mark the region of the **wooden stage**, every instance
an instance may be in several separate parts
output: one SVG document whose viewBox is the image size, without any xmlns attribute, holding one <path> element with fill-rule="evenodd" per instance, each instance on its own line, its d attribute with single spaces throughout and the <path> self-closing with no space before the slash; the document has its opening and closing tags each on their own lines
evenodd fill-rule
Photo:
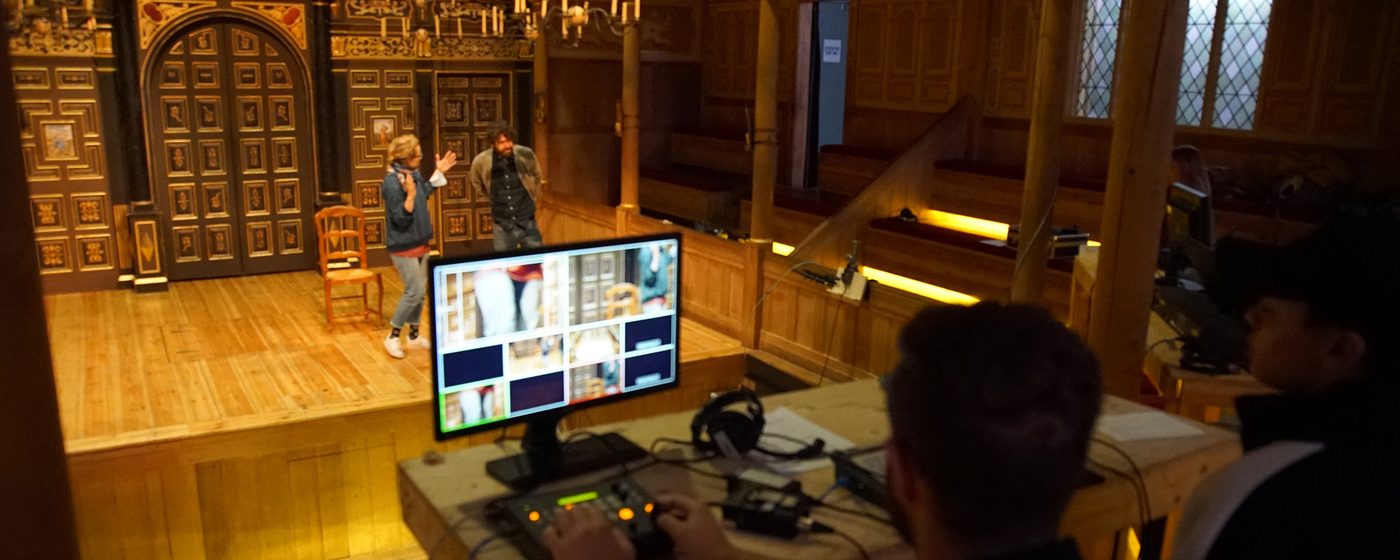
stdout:
<svg viewBox="0 0 1400 560">
<path fill-rule="evenodd" d="M 46 297 L 55 374 L 83 556 L 89 558 L 275 558 L 412 557 L 418 545 L 402 524 L 395 484 L 395 463 L 430 449 L 447 450 L 493 441 L 498 432 L 479 434 L 443 445 L 433 442 L 429 405 L 431 373 L 428 350 L 409 351 L 407 360 L 389 358 L 382 346 L 388 323 L 348 320 L 328 328 L 323 311 L 321 278 L 315 271 L 172 283 L 168 292 L 151 295 L 116 290 Z M 571 419 L 574 426 L 697 408 L 712 391 L 733 388 L 743 380 L 746 353 L 737 341 L 687 319 L 682 321 L 682 388 L 595 409 Z M 384 268 L 386 314 L 391 312 L 403 287 L 392 269 Z"/>
</svg>

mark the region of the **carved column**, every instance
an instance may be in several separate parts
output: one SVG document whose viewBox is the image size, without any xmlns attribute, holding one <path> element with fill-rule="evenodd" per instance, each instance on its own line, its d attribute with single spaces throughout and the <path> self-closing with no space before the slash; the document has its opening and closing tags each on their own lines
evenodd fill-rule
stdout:
<svg viewBox="0 0 1400 560">
<path fill-rule="evenodd" d="M 764 282 L 764 260 L 771 251 L 772 239 L 773 202 L 777 171 L 777 88 L 779 32 L 774 0 L 759 0 L 759 11 L 757 47 L 753 144 L 752 204 L 750 230 L 750 242 L 746 258 L 746 275 L 744 285 L 745 318 L 741 342 L 751 349 L 758 346 L 761 330 L 762 308 L 756 308 Z"/>
<path fill-rule="evenodd" d="M 316 0 L 312 4 L 308 14 L 308 56 L 313 84 L 314 110 L 316 141 L 316 159 L 319 170 L 318 206 L 336 205 L 343 202 L 341 193 L 350 191 L 349 181 L 341 175 L 343 157 L 337 157 L 336 147 L 337 125 L 341 120 L 335 110 L 340 93 L 336 88 L 332 70 L 331 27 L 331 4 L 325 0 Z"/>
<path fill-rule="evenodd" d="M 543 174 L 547 177 L 549 173 L 549 114 L 548 109 L 549 81 L 548 39 L 542 34 L 534 43 L 532 80 L 533 84 L 533 148 Z M 541 177 L 541 193 L 547 189 L 548 181 Z"/>
<path fill-rule="evenodd" d="M 121 136 L 116 140 L 120 145 L 122 160 L 128 163 L 123 166 L 131 204 L 127 219 L 133 246 L 133 289 L 138 292 L 164 291 L 168 288 L 159 223 L 160 216 L 154 202 L 147 162 L 147 147 L 144 133 L 146 125 L 141 101 L 140 72 L 142 67 L 135 2 L 113 2 L 113 44 L 116 61 L 116 113 L 121 125 Z"/>
</svg>

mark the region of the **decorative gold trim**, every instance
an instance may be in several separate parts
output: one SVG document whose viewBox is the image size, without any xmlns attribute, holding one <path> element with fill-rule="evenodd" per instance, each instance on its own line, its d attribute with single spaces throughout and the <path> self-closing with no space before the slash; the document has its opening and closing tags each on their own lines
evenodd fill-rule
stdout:
<svg viewBox="0 0 1400 560">
<path fill-rule="evenodd" d="M 274 173 L 281 172 L 295 172 L 299 171 L 296 146 L 296 140 L 293 136 L 289 138 L 275 138 L 271 140 L 272 156 L 271 168 Z"/>
<path fill-rule="evenodd" d="M 194 75 L 193 80 L 194 89 L 218 89 L 221 87 L 220 80 L 219 64 L 216 62 L 199 61 L 191 63 Z M 201 79 L 203 76 L 202 71 L 208 71 L 207 77 L 211 78 L 207 81 Z"/>
<path fill-rule="evenodd" d="M 106 229 L 111 227 L 108 218 L 109 211 L 108 196 L 106 192 L 83 192 L 79 193 L 70 193 L 74 230 L 83 230 Z M 94 203 L 95 207 L 88 203 Z"/>
<path fill-rule="evenodd" d="M 256 62 L 250 63 L 240 62 L 234 64 L 235 88 L 240 89 L 262 89 L 261 68 L 261 64 Z"/>
<path fill-rule="evenodd" d="M 264 130 L 263 107 L 263 96 L 237 96 L 238 112 L 238 131 L 251 131 L 255 132 Z M 253 111 L 249 111 L 251 107 Z"/>
<path fill-rule="evenodd" d="M 179 221 L 194 220 L 199 218 L 199 203 L 196 190 L 196 185 L 192 183 L 173 183 L 168 185 L 169 197 L 169 216 L 172 221 Z M 186 206 L 182 209 L 180 193 L 184 193 Z"/>
<path fill-rule="evenodd" d="M 357 60 L 390 59 L 405 60 L 418 59 L 455 60 L 517 60 L 529 58 L 519 45 L 522 41 L 502 41 L 494 38 L 472 37 L 439 37 L 431 40 L 431 49 L 419 49 L 415 38 L 392 35 L 385 37 L 365 35 L 337 35 L 332 37 L 332 58 Z"/>
<path fill-rule="evenodd" d="M 244 174 L 262 174 L 268 171 L 266 144 L 264 139 L 260 138 L 252 139 L 240 139 L 240 155 L 242 166 L 241 172 Z M 252 151 L 248 148 L 256 148 Z"/>
<path fill-rule="evenodd" d="M 166 60 L 162 64 L 158 84 L 160 89 L 184 89 L 187 83 L 185 66 L 183 62 Z"/>
<path fill-rule="evenodd" d="M 226 175 L 228 166 L 224 140 L 218 139 L 214 140 L 199 140 L 200 152 L 199 156 L 201 176 L 214 177 Z"/>
<path fill-rule="evenodd" d="M 272 236 L 272 226 L 271 222 L 253 222 L 246 225 L 247 236 L 245 240 L 248 256 L 253 258 L 270 256 L 274 255 L 274 248 Z M 264 245 L 264 250 L 257 250 L 258 240 L 257 232 L 263 233 L 262 240 L 262 245 Z"/>
<path fill-rule="evenodd" d="M 138 0 L 137 11 L 139 44 L 142 50 L 149 48 L 157 33 L 164 28 L 171 25 L 189 12 L 203 8 L 214 8 L 218 3 L 213 0 L 188 0 L 184 1 L 166 0 Z"/>
<path fill-rule="evenodd" d="M 162 131 L 167 134 L 176 133 L 188 133 L 190 129 L 189 121 L 190 115 L 187 96 L 160 96 L 161 118 Z M 169 111 L 173 108 L 179 108 L 179 116 Z"/>
<path fill-rule="evenodd" d="M 235 258 L 233 250 L 233 242 L 231 225 L 227 224 L 210 224 L 205 227 L 207 261 L 230 260 Z M 215 236 L 219 232 L 224 233 L 223 242 L 224 250 L 220 252 L 215 251 L 217 246 Z"/>
<path fill-rule="evenodd" d="M 196 225 L 171 227 L 173 243 L 172 250 L 176 263 L 198 262 L 203 260 L 201 246 L 200 226 Z"/>
<path fill-rule="evenodd" d="M 59 194 L 30 195 L 30 207 L 31 223 L 36 233 L 49 232 L 67 231 L 66 206 L 63 202 L 64 195 Z M 42 206 L 36 205 L 40 202 L 48 202 L 53 204 L 51 210 L 57 223 L 47 225 L 39 225 L 39 211 Z"/>
<path fill-rule="evenodd" d="M 293 131 L 296 127 L 295 102 L 292 96 L 275 96 L 269 96 L 268 118 L 271 131 Z M 285 109 L 284 116 L 279 116 L 278 109 Z"/>
<path fill-rule="evenodd" d="M 133 220 L 133 229 L 136 233 L 134 242 L 136 246 L 135 257 L 136 269 L 138 274 L 159 274 L 161 270 L 161 257 L 159 247 L 157 221 L 152 219 Z M 142 279 L 137 279 L 136 283 L 140 284 Z M 147 262 L 152 266 L 146 267 Z"/>
<path fill-rule="evenodd" d="M 269 89 L 292 89 L 293 85 L 290 71 L 286 64 L 281 62 L 268 62 L 266 65 L 267 72 L 266 77 L 267 84 Z"/>
<path fill-rule="evenodd" d="M 48 90 L 52 87 L 48 68 L 21 67 L 12 68 L 12 81 L 16 90 Z"/>
<path fill-rule="evenodd" d="M 93 56 L 99 54 L 97 41 L 94 33 L 85 29 L 50 26 L 46 29 L 35 25 L 31 21 L 10 37 L 8 43 L 10 56 Z"/>
<path fill-rule="evenodd" d="M 349 83 L 351 88 L 380 88 L 380 73 L 376 70 L 349 70 Z"/>
<path fill-rule="evenodd" d="M 59 68 L 55 70 L 55 81 L 58 89 L 65 90 L 89 90 L 95 88 L 95 73 L 92 69 L 76 68 Z"/>
<path fill-rule="evenodd" d="M 255 13 L 270 22 L 276 27 L 282 29 L 292 40 L 297 47 L 303 50 L 307 48 L 306 18 L 303 4 L 258 2 L 235 2 L 231 2 L 231 7 Z"/>
<path fill-rule="evenodd" d="M 195 96 L 195 106 L 198 110 L 198 114 L 196 117 L 196 128 L 201 132 L 223 132 L 225 128 L 222 123 L 223 114 L 222 111 L 222 98 L 219 96 Z M 206 116 L 212 117 L 212 124 L 207 123 Z"/>
<path fill-rule="evenodd" d="M 72 258 L 71 246 L 69 237 L 42 237 L 35 240 L 40 275 L 44 275 L 68 273 L 74 270 Z M 50 250 L 46 247 L 59 247 L 58 251 Z"/>
<path fill-rule="evenodd" d="M 265 216 L 271 214 L 272 203 L 269 199 L 270 185 L 267 180 L 258 180 L 243 181 L 244 207 L 244 216 Z"/>
<path fill-rule="evenodd" d="M 278 179 L 274 181 L 274 189 L 277 195 L 277 200 L 274 205 L 278 214 L 292 214 L 299 213 L 301 208 L 301 187 L 299 179 Z"/>
<path fill-rule="evenodd" d="M 286 220 L 278 222 L 278 243 L 280 254 L 299 254 L 304 252 L 305 248 L 305 240 L 302 234 L 303 229 L 301 220 Z M 296 245 L 292 248 L 288 242 L 288 239 L 294 239 Z M 288 237 L 289 230 L 295 230 L 293 237 Z"/>
<path fill-rule="evenodd" d="M 205 211 L 205 218 L 225 218 L 230 216 L 229 208 L 228 189 L 228 182 L 212 182 L 203 184 L 204 199 L 203 200 Z"/>
<path fill-rule="evenodd" d="M 110 270 L 115 268 L 111 247 L 111 234 L 96 234 L 94 235 L 80 235 L 75 238 L 78 259 L 78 270 L 84 272 L 106 270 Z M 91 246 L 99 246 L 103 260 L 103 262 L 96 264 L 89 264 L 89 256 L 92 251 Z M 88 242 L 101 242 L 100 245 L 94 243 L 90 246 Z"/>
<path fill-rule="evenodd" d="M 187 177 L 195 175 L 193 171 L 194 167 L 192 148 L 192 143 L 188 140 L 165 140 L 165 160 L 164 164 L 168 175 L 172 177 Z M 178 169 L 172 164 L 176 162 L 176 156 L 183 158 L 184 162 L 181 166 L 184 169 Z M 172 148 L 183 148 L 183 154 L 179 154 L 172 152 Z"/>
</svg>

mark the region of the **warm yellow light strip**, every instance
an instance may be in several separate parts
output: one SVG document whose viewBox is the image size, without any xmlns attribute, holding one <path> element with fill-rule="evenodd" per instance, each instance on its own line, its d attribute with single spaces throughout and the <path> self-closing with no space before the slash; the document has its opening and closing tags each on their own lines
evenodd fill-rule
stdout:
<svg viewBox="0 0 1400 560">
<path fill-rule="evenodd" d="M 926 297 L 933 300 L 956 305 L 971 305 L 980 301 L 978 298 L 948 289 L 890 273 L 881 270 L 863 266 L 860 271 L 866 278 L 894 288 Z"/>
<path fill-rule="evenodd" d="M 926 221 L 929 225 L 980 236 L 988 238 L 1006 240 L 1009 229 L 1008 224 L 973 217 L 934 210 L 928 210 L 925 214 Z M 1090 247 L 1098 247 L 1102 243 L 1091 240 L 1086 243 Z"/>
<path fill-rule="evenodd" d="M 928 210 L 925 214 L 925 220 L 929 225 L 980 236 L 992 239 L 1006 239 L 1009 228 L 1008 224 L 935 210 Z"/>
<path fill-rule="evenodd" d="M 774 241 L 771 248 L 772 252 L 782 256 L 786 256 L 792 253 L 795 249 L 795 247 Z"/>
</svg>

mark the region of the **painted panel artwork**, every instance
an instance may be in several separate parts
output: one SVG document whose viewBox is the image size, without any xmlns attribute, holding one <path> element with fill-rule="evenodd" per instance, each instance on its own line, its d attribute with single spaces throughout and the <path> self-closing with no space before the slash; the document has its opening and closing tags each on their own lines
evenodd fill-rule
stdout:
<svg viewBox="0 0 1400 560">
<path fill-rule="evenodd" d="M 371 119 L 371 146 L 374 148 L 386 148 L 389 144 L 396 134 L 396 119 L 393 117 L 376 117 Z"/>
<path fill-rule="evenodd" d="M 55 124 L 47 123 L 42 125 L 42 134 L 45 160 L 77 160 L 77 148 L 74 142 L 74 125 L 70 123 L 59 123 Z"/>
</svg>

